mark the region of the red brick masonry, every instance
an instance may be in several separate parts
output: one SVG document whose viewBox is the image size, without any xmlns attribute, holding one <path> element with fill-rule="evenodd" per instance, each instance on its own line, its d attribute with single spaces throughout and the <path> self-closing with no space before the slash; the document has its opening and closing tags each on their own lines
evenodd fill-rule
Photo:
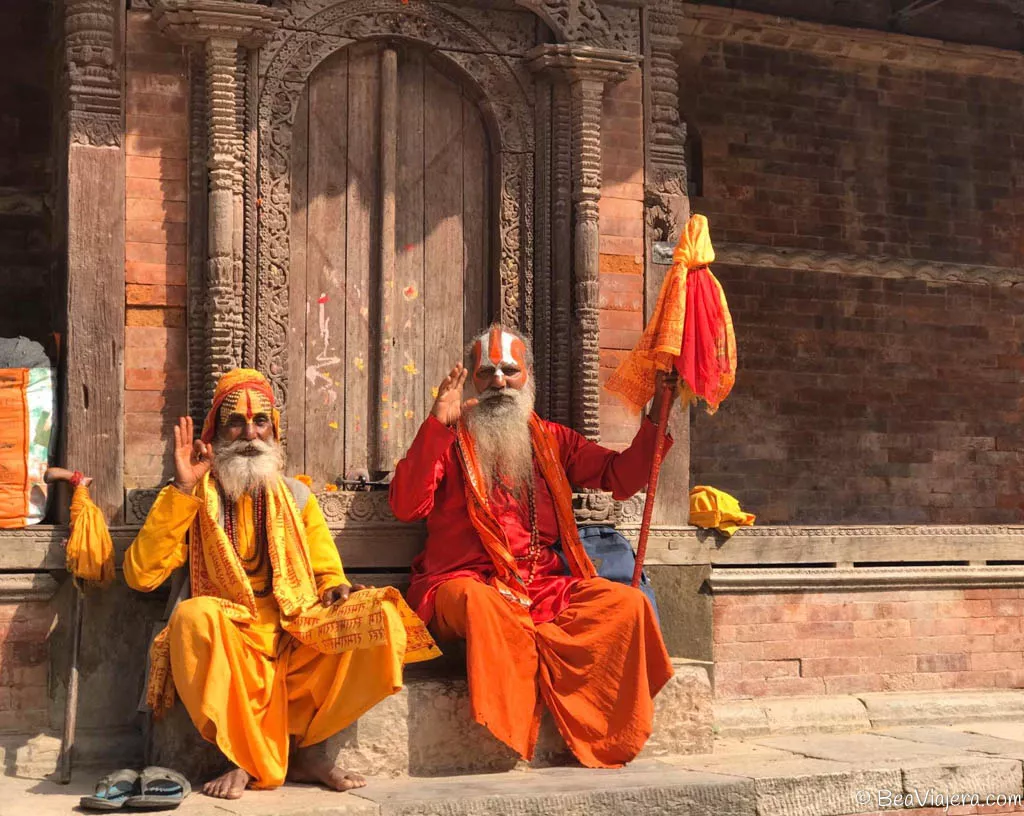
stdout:
<svg viewBox="0 0 1024 816">
<path fill-rule="evenodd" d="M 1024 687 L 1024 635 L 1020 624 L 1024 606 L 1024 589 L 945 589 L 791 594 L 717 595 L 714 599 L 715 693 L 720 700 L 752 697 L 916 690 L 1010 688 Z"/>
</svg>

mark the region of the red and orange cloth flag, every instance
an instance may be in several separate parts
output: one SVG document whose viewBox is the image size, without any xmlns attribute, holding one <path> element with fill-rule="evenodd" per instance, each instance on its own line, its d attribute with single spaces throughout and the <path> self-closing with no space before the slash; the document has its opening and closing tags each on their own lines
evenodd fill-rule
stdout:
<svg viewBox="0 0 1024 816">
<path fill-rule="evenodd" d="M 685 227 L 673 255 L 673 265 L 663 283 L 654 312 L 638 344 L 610 377 L 605 389 L 617 395 L 636 412 L 640 412 L 654 395 L 656 372 L 674 369 L 679 371 L 679 395 L 687 402 L 705 401 L 708 413 L 714 413 L 730 392 L 735 382 L 737 359 L 733 324 L 723 289 L 708 267 L 715 257 L 705 216 L 697 214 L 691 217 Z"/>
</svg>

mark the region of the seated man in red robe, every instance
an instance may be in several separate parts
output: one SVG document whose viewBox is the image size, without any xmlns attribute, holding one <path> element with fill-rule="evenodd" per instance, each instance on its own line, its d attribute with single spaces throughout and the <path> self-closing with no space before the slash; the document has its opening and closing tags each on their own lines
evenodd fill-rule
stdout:
<svg viewBox="0 0 1024 816">
<path fill-rule="evenodd" d="M 413 561 L 409 603 L 441 638 L 467 640 L 468 677 L 474 719 L 525 759 L 533 758 L 543 704 L 548 707 L 565 742 L 585 767 L 618 767 L 636 757 L 652 731 L 653 698 L 673 674 L 651 605 L 640 590 L 599 578 L 580 541 L 572 509 L 572 486 L 610 491 L 616 499 L 625 499 L 645 486 L 656 441 L 657 426 L 646 418 L 629 448 L 620 453 L 596 445 L 569 428 L 540 419 L 535 413 L 531 352 L 521 335 L 494 325 L 472 345 L 470 370 L 458 363 L 440 385 L 435 403 L 404 459 L 397 466 L 390 488 L 391 507 L 401 521 L 428 520 L 426 549 Z M 477 396 L 462 402 L 462 389 L 470 373 Z M 563 551 L 569 575 L 554 547 Z"/>
</svg>

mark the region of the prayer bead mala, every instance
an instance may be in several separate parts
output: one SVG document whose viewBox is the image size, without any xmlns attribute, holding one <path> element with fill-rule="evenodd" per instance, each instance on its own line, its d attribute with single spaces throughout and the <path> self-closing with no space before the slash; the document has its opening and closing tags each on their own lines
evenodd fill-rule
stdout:
<svg viewBox="0 0 1024 816">
<path fill-rule="evenodd" d="M 253 525 L 256 542 L 254 553 L 248 557 L 242 556 L 237 534 L 237 520 L 235 503 L 227 498 L 223 490 L 219 491 L 223 511 L 225 532 L 241 562 L 246 575 L 252 577 L 264 575 L 268 578 L 265 587 L 261 590 L 252 589 L 256 597 L 266 597 L 272 592 L 272 579 L 267 570 L 268 543 L 267 526 L 267 501 L 266 490 L 261 488 L 253 497 Z"/>
<path fill-rule="evenodd" d="M 526 556 L 516 556 L 516 561 L 530 561 L 530 574 L 524 583 L 528 586 L 532 585 L 535 578 L 542 549 L 539 540 L 536 506 L 536 480 L 532 478 L 527 496 L 530 515 L 530 542 Z"/>
</svg>

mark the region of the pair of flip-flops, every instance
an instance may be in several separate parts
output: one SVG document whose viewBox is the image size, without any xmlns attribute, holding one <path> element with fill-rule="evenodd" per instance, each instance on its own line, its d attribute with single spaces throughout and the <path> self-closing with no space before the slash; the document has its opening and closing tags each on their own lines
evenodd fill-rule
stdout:
<svg viewBox="0 0 1024 816">
<path fill-rule="evenodd" d="M 190 782 L 178 771 L 156 766 L 149 766 L 140 773 L 130 769 L 121 769 L 105 776 L 98 781 L 93 795 L 81 797 L 80 806 L 84 809 L 107 811 L 124 808 L 153 811 L 175 809 L 191 792 Z"/>
</svg>

